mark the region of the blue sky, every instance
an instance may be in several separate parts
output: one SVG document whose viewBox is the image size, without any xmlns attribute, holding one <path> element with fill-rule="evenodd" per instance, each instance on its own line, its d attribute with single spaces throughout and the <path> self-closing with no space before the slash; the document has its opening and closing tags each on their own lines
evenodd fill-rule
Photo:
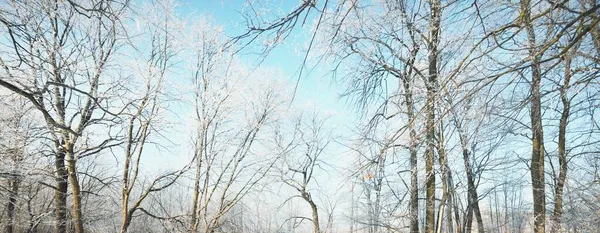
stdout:
<svg viewBox="0 0 600 233">
<path fill-rule="evenodd" d="M 344 100 L 340 100 L 338 96 L 343 90 L 340 86 L 331 82 L 331 77 L 327 75 L 328 70 L 326 68 L 318 67 L 308 75 L 304 72 L 298 85 L 295 104 L 300 104 L 304 102 L 314 102 L 320 107 L 325 107 L 327 111 L 334 111 L 336 114 L 347 115 L 347 110 Z M 178 9 L 184 15 L 190 14 L 207 16 L 213 19 L 218 24 L 223 27 L 227 35 L 231 36 L 235 36 L 243 33 L 245 29 L 244 20 L 240 12 L 243 10 L 247 0 L 212 0 L 202 1 L 184 0 L 180 2 Z M 294 84 L 299 76 L 298 72 L 304 58 L 307 42 L 310 38 L 309 31 L 310 24 L 303 27 L 298 29 L 280 45 L 270 52 L 261 64 L 261 66 L 271 68 L 280 69 L 288 77 L 281 77 L 288 79 L 290 83 Z M 287 11 L 297 6 L 301 2 L 294 0 L 272 0 L 267 2 L 277 10 Z M 244 60 L 252 65 L 256 63 L 263 57 L 250 55 L 245 55 Z M 307 25 L 311 21 L 307 20 Z"/>
</svg>

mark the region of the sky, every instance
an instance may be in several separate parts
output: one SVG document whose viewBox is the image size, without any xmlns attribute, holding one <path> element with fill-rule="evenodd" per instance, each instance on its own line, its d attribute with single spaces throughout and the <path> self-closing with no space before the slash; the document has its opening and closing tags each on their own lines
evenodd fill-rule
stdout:
<svg viewBox="0 0 600 233">
<path fill-rule="evenodd" d="M 262 61 L 261 66 L 271 68 L 280 69 L 288 77 L 281 77 L 287 79 L 291 83 L 295 85 L 299 76 L 298 72 L 304 58 L 308 40 L 310 39 L 310 19 L 305 26 L 297 30 L 280 45 L 270 52 L 266 58 L 261 56 L 245 53 L 244 58 L 248 63 L 253 64 Z M 330 70 L 320 69 L 321 66 L 316 68 L 309 74 L 304 73 L 298 83 L 297 92 L 295 98 L 295 104 L 300 104 L 308 102 L 313 102 L 320 106 L 325 107 L 335 115 L 346 115 L 347 106 L 344 101 L 339 98 L 339 94 L 344 91 L 342 88 L 331 81 L 331 77 L 326 74 Z M 210 0 L 204 1 L 182 0 L 179 4 L 178 10 L 184 15 L 190 14 L 207 16 L 215 20 L 215 22 L 224 28 L 225 33 L 229 36 L 234 36 L 242 34 L 246 28 L 244 19 L 241 13 L 245 7 L 247 0 Z M 297 0 L 272 0 L 267 2 L 274 7 L 279 7 L 282 14 L 290 9 L 292 9 L 301 2 Z"/>
<path fill-rule="evenodd" d="M 242 59 L 249 64 L 259 64 L 262 68 L 276 69 L 282 73 L 284 77 L 277 77 L 287 81 L 292 86 L 297 85 L 293 105 L 297 107 L 301 107 L 318 109 L 321 113 L 330 117 L 330 121 L 337 132 L 344 134 L 349 133 L 349 129 L 355 127 L 358 120 L 356 112 L 351 108 L 346 99 L 339 97 L 345 90 L 342 84 L 334 82 L 330 73 L 329 66 L 325 65 L 315 66 L 308 65 L 309 72 L 304 71 L 301 77 L 299 73 L 311 35 L 311 24 L 314 17 L 309 17 L 305 26 L 296 29 L 282 44 L 275 47 L 266 57 L 248 52 L 243 52 Z M 248 0 L 180 0 L 176 9 L 181 15 L 202 16 L 211 18 L 222 27 L 227 35 L 232 37 L 244 33 L 246 29 L 244 18 L 241 12 L 245 9 Z M 269 7 L 279 15 L 283 15 L 300 4 L 301 0 L 265 0 Z M 336 149 L 337 153 L 341 153 L 345 151 L 341 145 L 335 145 L 341 147 Z"/>
</svg>

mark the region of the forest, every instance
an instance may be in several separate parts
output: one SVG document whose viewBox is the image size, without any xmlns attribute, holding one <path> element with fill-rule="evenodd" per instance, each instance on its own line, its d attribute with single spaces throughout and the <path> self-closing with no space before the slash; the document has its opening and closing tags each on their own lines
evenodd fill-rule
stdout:
<svg viewBox="0 0 600 233">
<path fill-rule="evenodd" d="M 1 0 L 0 7 L 0 231 L 8 233 L 200 232 L 207 233 L 442 233 L 525 233 L 600 232 L 600 4 L 595 0 L 111 0 Z"/>
</svg>

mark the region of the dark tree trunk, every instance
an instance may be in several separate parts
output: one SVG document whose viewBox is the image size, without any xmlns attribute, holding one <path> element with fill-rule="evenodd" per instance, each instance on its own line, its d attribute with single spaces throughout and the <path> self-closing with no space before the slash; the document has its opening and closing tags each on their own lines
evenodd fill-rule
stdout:
<svg viewBox="0 0 600 233">
<path fill-rule="evenodd" d="M 427 128 L 426 139 L 427 146 L 425 154 L 426 160 L 426 202 L 425 225 L 425 233 L 433 233 L 435 230 L 435 178 L 434 165 L 435 149 L 436 145 L 435 140 L 435 101 L 437 93 L 437 81 L 438 77 L 437 72 L 438 38 L 440 29 L 441 3 L 439 0 L 430 0 L 430 33 L 428 47 L 429 51 L 428 58 L 428 79 L 426 83 L 427 90 L 426 111 L 427 116 L 426 125 Z"/>
<path fill-rule="evenodd" d="M 55 156 L 55 177 L 56 187 L 54 195 L 55 221 L 54 233 L 63 233 L 67 232 L 67 203 L 68 181 L 68 176 L 64 161 L 65 157 L 65 152 L 61 148 Z"/>
<path fill-rule="evenodd" d="M 572 75 L 571 70 L 572 55 L 567 55 L 564 62 L 565 66 L 564 80 L 563 85 L 560 90 L 560 96 L 563 107 L 559 124 L 558 147 L 559 171 L 555 189 L 555 198 L 553 216 L 552 215 L 553 221 L 551 232 L 559 232 L 561 228 L 563 207 L 563 192 L 568 170 L 567 163 L 568 163 L 566 149 L 566 133 L 570 111 L 570 100 L 567 94 L 570 84 L 570 80 Z"/>
<path fill-rule="evenodd" d="M 534 233 L 545 233 L 545 190 L 544 167 L 544 152 L 543 129 L 541 111 L 541 96 L 540 92 L 541 80 L 541 69 L 540 64 L 541 54 L 538 54 L 536 47 L 535 31 L 531 21 L 530 9 L 531 5 L 529 0 L 523 0 L 521 3 L 521 8 L 522 22 L 527 32 L 528 43 L 529 47 L 529 54 L 531 58 L 531 67 L 530 104 L 530 115 L 532 135 L 532 152 L 530 170 L 532 182 L 533 203 L 534 215 Z"/>
<path fill-rule="evenodd" d="M 478 228 L 478 232 L 483 233 L 484 229 L 483 222 L 479 205 L 478 201 L 478 197 L 477 188 L 475 184 L 475 179 L 470 161 L 470 154 L 466 146 L 465 142 L 463 142 L 463 158 L 467 179 L 468 190 L 467 197 L 468 195 L 467 215 L 465 219 L 465 231 L 470 233 L 472 228 L 473 214 L 474 214 L 476 219 Z"/>
<path fill-rule="evenodd" d="M 411 176 L 410 187 L 410 202 L 409 206 L 410 222 L 410 233 L 419 233 L 418 194 L 418 168 L 417 147 L 416 143 L 417 138 L 416 134 L 415 125 L 414 108 L 413 104 L 412 91 L 410 83 L 410 80 L 404 80 L 403 84 L 405 93 L 405 101 L 406 103 L 410 134 L 410 145 L 409 149 L 410 157 Z"/>
<path fill-rule="evenodd" d="M 8 233 L 12 233 L 16 230 L 14 230 L 15 222 L 15 211 L 17 204 L 17 200 L 19 189 L 20 184 L 20 180 L 18 176 L 16 174 L 12 174 L 8 182 L 8 187 L 10 190 L 7 206 L 7 223 L 5 231 Z"/>
</svg>

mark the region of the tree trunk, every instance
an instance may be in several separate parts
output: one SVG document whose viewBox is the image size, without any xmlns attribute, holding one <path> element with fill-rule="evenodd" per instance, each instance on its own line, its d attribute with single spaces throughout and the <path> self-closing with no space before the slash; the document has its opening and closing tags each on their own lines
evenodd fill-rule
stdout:
<svg viewBox="0 0 600 233">
<path fill-rule="evenodd" d="M 379 153 L 378 160 L 376 179 L 376 182 L 374 186 L 375 192 L 375 201 L 373 217 L 374 221 L 373 223 L 374 233 L 380 232 L 379 231 L 379 230 L 381 223 L 381 218 L 380 220 L 381 212 L 381 199 L 382 195 L 381 193 L 383 184 L 384 170 L 384 163 L 385 163 L 383 151 Z"/>
<path fill-rule="evenodd" d="M 565 57 L 565 76 L 563 85 L 560 90 L 560 96 L 563 107 L 559 124 L 558 146 L 559 174 L 555 189 L 555 199 L 553 217 L 553 222 L 551 232 L 559 232 L 561 228 L 563 207 L 563 191 L 568 169 L 567 165 L 566 142 L 566 132 L 570 110 L 570 101 L 566 93 L 569 88 L 571 73 L 571 66 L 572 58 L 570 54 Z"/>
<path fill-rule="evenodd" d="M 410 176 L 411 176 L 410 183 L 410 202 L 409 206 L 410 224 L 409 228 L 411 233 L 419 233 L 418 194 L 418 168 L 417 147 L 416 149 L 417 139 L 415 125 L 414 108 L 413 103 L 412 90 L 410 80 L 407 79 L 403 80 L 404 95 L 406 104 L 407 112 L 410 142 L 409 148 L 410 158 L 410 165 L 411 169 Z"/>
<path fill-rule="evenodd" d="M 67 232 L 67 204 L 68 180 L 68 176 L 64 161 L 65 157 L 65 153 L 63 149 L 59 148 L 62 146 L 58 145 L 58 152 L 55 156 L 55 176 L 56 188 L 54 194 L 55 222 L 54 231 L 56 233 L 63 233 Z"/>
<path fill-rule="evenodd" d="M 322 232 L 320 230 L 319 219 L 318 210 L 316 205 L 312 200 L 309 194 L 308 193 L 305 195 L 305 200 L 308 202 L 311 208 L 312 214 L 313 226 L 313 231 L 314 233 L 318 233 Z"/>
<path fill-rule="evenodd" d="M 410 152 L 411 179 L 410 190 L 410 211 L 409 209 L 410 215 L 410 233 L 419 233 L 419 213 L 418 209 L 419 207 L 418 192 L 419 194 L 418 187 L 418 181 L 417 152 L 416 148 L 412 148 Z"/>
<path fill-rule="evenodd" d="M 205 133 L 206 131 L 204 125 L 202 125 L 199 135 L 199 147 L 197 150 L 196 158 L 197 162 L 196 167 L 196 176 L 194 181 L 193 196 L 192 204 L 191 223 L 191 228 L 190 233 L 194 233 L 198 232 L 199 220 L 199 208 L 198 210 L 200 199 L 200 181 L 202 174 L 201 172 L 204 153 L 204 149 Z"/>
<path fill-rule="evenodd" d="M 467 206 L 466 215 L 464 219 L 464 227 L 465 231 L 463 232 L 472 232 L 472 228 L 473 212 L 472 203 L 471 198 L 469 193 L 468 195 L 467 202 Z"/>
<path fill-rule="evenodd" d="M 478 197 L 479 198 L 475 187 L 473 183 L 472 193 L 473 203 L 473 211 L 477 222 L 478 230 L 479 233 L 484 233 L 485 231 L 481 213 L 478 201 Z"/>
<path fill-rule="evenodd" d="M 435 138 L 435 105 L 437 77 L 437 49 L 440 26 L 441 4 L 439 0 L 429 0 L 431 13 L 430 24 L 430 34 L 428 47 L 429 51 L 428 58 L 428 79 L 426 83 L 427 91 L 426 111 L 427 117 L 426 125 L 427 129 L 426 138 L 427 145 L 426 152 L 426 194 L 425 233 L 433 233 L 435 230 L 435 174 L 434 170 Z"/>
<path fill-rule="evenodd" d="M 19 193 L 20 178 L 16 175 L 18 174 L 11 174 L 8 181 L 8 188 L 10 189 L 8 201 L 7 206 L 7 224 L 5 230 L 5 232 L 9 233 L 13 233 L 14 231 L 15 214 L 15 210 L 17 203 L 18 191 Z"/>
<path fill-rule="evenodd" d="M 122 220 L 121 231 L 119 232 L 124 233 L 128 232 L 128 229 L 131 223 L 131 222 L 135 208 L 133 208 L 129 210 L 125 209 L 125 213 L 123 213 Z"/>
<path fill-rule="evenodd" d="M 83 222 L 81 199 L 81 189 L 78 180 L 76 165 L 76 160 L 75 156 L 72 152 L 73 145 L 68 144 L 67 151 L 67 168 L 69 181 L 71 185 L 72 193 L 72 200 L 73 202 L 72 211 L 75 233 L 84 233 Z"/>
<path fill-rule="evenodd" d="M 446 210 L 446 202 L 448 197 L 446 179 L 444 174 L 443 176 L 443 171 L 441 171 L 442 173 L 442 194 L 439 205 L 438 205 L 436 229 L 435 232 L 440 233 L 442 232 L 444 224 L 443 223 L 444 214 L 444 210 Z"/>
<path fill-rule="evenodd" d="M 458 202 L 456 193 L 454 189 L 455 188 L 453 188 L 452 193 L 452 204 L 454 215 L 454 220 L 456 227 L 456 232 L 458 233 L 462 233 L 462 223 L 460 217 L 459 209 L 457 205 Z M 453 187 L 454 187 L 452 178 L 450 178 L 450 186 Z"/>
<path fill-rule="evenodd" d="M 463 142 L 463 159 L 467 178 L 468 192 L 467 194 L 468 198 L 468 202 L 467 208 L 468 213 L 465 219 L 465 232 L 471 232 L 472 227 L 473 213 L 476 219 L 478 228 L 478 232 L 483 233 L 484 229 L 483 222 L 479 205 L 478 200 L 478 196 L 477 189 L 475 183 L 471 165 L 470 160 L 470 154 L 466 146 L 466 142 Z"/>
<path fill-rule="evenodd" d="M 190 221 L 191 227 L 190 232 L 193 233 L 199 232 L 198 231 L 199 222 L 198 217 L 198 209 L 200 194 L 200 181 L 201 175 L 200 164 L 202 159 L 198 158 L 198 164 L 196 168 L 196 178 L 194 181 L 193 195 L 192 204 L 191 220 Z"/>
<path fill-rule="evenodd" d="M 442 196 L 439 207 L 438 212 L 438 216 L 437 233 L 442 232 L 443 228 L 444 209 L 446 212 L 446 217 L 448 218 L 447 225 L 447 230 L 444 232 L 453 233 L 451 207 L 451 191 L 452 187 L 449 185 L 451 177 L 451 173 L 448 166 L 447 162 L 447 158 L 446 154 L 444 150 L 444 146 L 443 123 L 440 123 L 440 127 L 438 132 L 437 145 L 439 164 L 442 181 Z"/>
<path fill-rule="evenodd" d="M 541 97 L 540 93 L 541 73 L 541 69 L 540 64 L 541 54 L 537 54 L 536 45 L 535 32 L 530 17 L 530 0 L 523 0 L 521 3 L 521 9 L 522 21 L 527 32 L 529 50 L 529 54 L 531 58 L 531 68 L 532 76 L 530 90 L 530 115 L 532 135 L 532 153 L 530 169 L 532 184 L 534 219 L 534 233 L 545 233 L 545 192 L 544 169 L 544 152 L 543 129 L 541 111 Z"/>
</svg>

